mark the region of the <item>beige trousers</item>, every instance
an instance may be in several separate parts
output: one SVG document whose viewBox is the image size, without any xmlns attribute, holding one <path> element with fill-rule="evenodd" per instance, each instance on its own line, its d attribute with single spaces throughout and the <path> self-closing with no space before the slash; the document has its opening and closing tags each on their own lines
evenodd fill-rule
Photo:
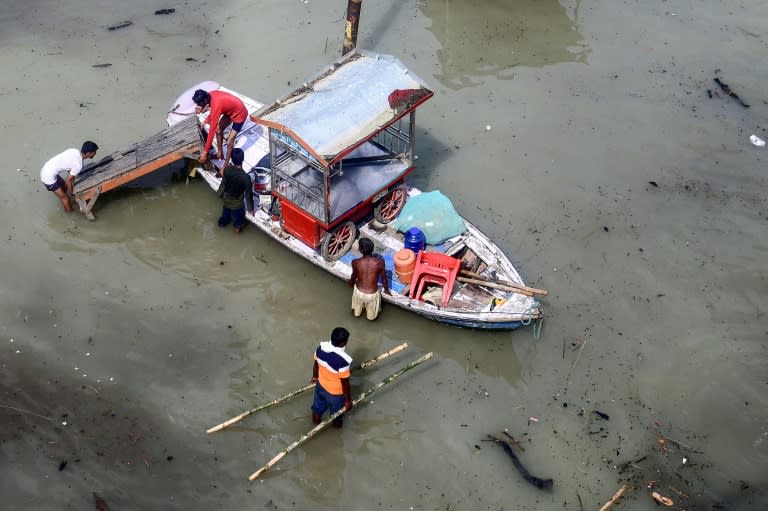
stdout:
<svg viewBox="0 0 768 511">
<path fill-rule="evenodd" d="M 381 305 L 381 294 L 379 289 L 374 293 L 369 294 L 359 291 L 357 287 L 354 286 L 351 305 L 354 315 L 358 317 L 361 315 L 363 307 L 364 309 L 365 307 L 367 319 L 372 320 L 376 319 L 380 311 Z"/>
</svg>

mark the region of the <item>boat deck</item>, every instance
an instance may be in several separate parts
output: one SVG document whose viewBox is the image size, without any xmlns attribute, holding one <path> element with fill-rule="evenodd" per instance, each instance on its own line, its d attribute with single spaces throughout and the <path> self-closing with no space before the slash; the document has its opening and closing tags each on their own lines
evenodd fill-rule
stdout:
<svg viewBox="0 0 768 511">
<path fill-rule="evenodd" d="M 94 220 L 92 209 L 99 196 L 153 172 L 167 165 L 187 157 L 196 159 L 200 146 L 200 137 L 196 119 L 192 116 L 143 140 L 103 158 L 99 161 L 86 166 L 75 181 L 73 194 L 81 210 L 90 220 Z"/>
</svg>

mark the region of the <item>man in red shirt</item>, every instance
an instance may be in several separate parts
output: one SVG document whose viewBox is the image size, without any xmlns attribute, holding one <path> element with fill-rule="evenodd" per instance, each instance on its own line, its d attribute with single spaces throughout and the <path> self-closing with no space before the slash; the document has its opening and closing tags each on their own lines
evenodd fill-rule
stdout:
<svg viewBox="0 0 768 511">
<path fill-rule="evenodd" d="M 216 90 L 209 92 L 199 89 L 193 94 L 193 100 L 202 113 L 208 107 L 210 112 L 207 118 L 203 121 L 202 125 L 209 124 L 210 128 L 207 137 L 205 145 L 199 159 L 200 163 L 205 163 L 208 157 L 208 153 L 212 145 L 214 134 L 216 135 L 217 145 L 216 159 L 225 159 L 221 169 L 226 167 L 229 163 L 236 135 L 242 128 L 243 124 L 247 118 L 248 112 L 243 102 L 235 96 L 226 92 Z M 222 151 L 223 132 L 231 123 L 232 127 L 227 138 L 227 152 L 225 158 Z"/>
</svg>

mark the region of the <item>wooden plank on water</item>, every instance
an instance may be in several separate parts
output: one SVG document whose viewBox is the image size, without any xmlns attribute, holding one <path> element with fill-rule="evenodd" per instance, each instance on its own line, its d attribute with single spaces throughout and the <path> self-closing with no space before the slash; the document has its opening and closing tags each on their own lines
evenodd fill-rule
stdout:
<svg viewBox="0 0 768 511">
<path fill-rule="evenodd" d="M 113 153 L 97 162 L 91 164 L 75 179 L 74 196 L 86 216 L 93 220 L 92 209 L 98 196 L 144 176 L 183 158 L 196 157 L 200 147 L 200 137 L 196 119 L 192 118 L 165 129 L 145 139 Z"/>
</svg>

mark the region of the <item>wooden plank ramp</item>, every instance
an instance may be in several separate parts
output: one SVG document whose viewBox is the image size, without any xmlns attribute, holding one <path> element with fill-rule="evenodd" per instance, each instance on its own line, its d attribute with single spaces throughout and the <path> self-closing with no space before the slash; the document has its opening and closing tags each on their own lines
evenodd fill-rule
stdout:
<svg viewBox="0 0 768 511">
<path fill-rule="evenodd" d="M 183 158 L 198 158 L 201 145 L 201 141 L 196 117 L 191 117 L 186 120 L 157 133 L 124 149 L 115 152 L 85 167 L 75 181 L 73 191 L 74 197 L 86 217 L 91 220 L 95 219 L 92 212 L 93 206 L 100 195 L 146 175 Z"/>
</svg>

